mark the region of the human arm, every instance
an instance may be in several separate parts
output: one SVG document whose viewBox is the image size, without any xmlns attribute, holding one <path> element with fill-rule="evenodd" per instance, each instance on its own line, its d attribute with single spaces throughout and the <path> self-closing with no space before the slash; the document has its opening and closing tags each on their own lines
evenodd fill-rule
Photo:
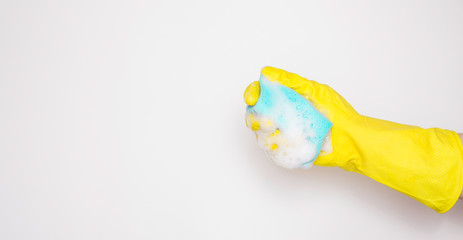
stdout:
<svg viewBox="0 0 463 240">
<path fill-rule="evenodd" d="M 463 180 L 463 146 L 461 140 L 461 135 L 449 130 L 437 128 L 424 129 L 419 127 L 401 124 L 369 117 L 360 114 L 340 95 L 330 87 L 277 68 L 267 67 L 262 70 L 262 76 L 272 81 L 277 82 L 294 90 L 304 97 L 333 123 L 330 135 L 332 151 L 321 153 L 316 159 L 314 164 L 321 166 L 337 166 L 348 171 L 353 171 L 367 176 L 415 199 L 441 213 L 448 211 L 462 194 Z M 258 84 L 254 83 L 245 93 L 245 99 L 248 105 L 255 104 L 259 98 Z"/>
</svg>

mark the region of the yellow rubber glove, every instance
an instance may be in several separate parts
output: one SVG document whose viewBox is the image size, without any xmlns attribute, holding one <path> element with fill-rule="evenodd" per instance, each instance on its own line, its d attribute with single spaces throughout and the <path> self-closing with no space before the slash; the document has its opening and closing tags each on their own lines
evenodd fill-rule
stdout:
<svg viewBox="0 0 463 240">
<path fill-rule="evenodd" d="M 463 158 L 463 146 L 457 132 L 436 128 L 425 129 L 418 127 L 391 122 L 360 115 L 353 108 L 345 99 L 327 85 L 320 84 L 283 70 L 271 67 L 265 67 L 261 72 L 267 79 L 278 82 L 294 90 L 310 101 L 314 107 L 327 117 L 333 124 L 331 131 L 332 153 L 320 154 L 313 164 L 323 166 L 338 166 L 347 171 L 353 171 L 367 176 L 415 199 L 440 213 L 446 212 L 455 204 L 459 197 L 463 186 L 462 162 Z M 244 95 L 246 103 L 251 106 L 255 104 L 259 97 L 259 82 L 253 82 L 246 90 Z"/>
</svg>

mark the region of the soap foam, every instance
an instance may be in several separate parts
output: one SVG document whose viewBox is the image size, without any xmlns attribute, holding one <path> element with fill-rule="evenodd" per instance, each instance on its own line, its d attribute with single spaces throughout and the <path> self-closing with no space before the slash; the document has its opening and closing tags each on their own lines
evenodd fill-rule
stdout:
<svg viewBox="0 0 463 240">
<path fill-rule="evenodd" d="M 310 116 L 304 115 L 306 112 L 300 111 L 303 106 L 297 105 L 297 101 L 286 95 L 281 91 L 281 85 L 275 82 L 271 82 L 266 79 L 261 79 L 261 93 L 265 93 L 264 95 L 269 97 L 261 100 L 271 107 L 269 111 L 256 112 L 252 107 L 248 107 L 246 114 L 246 123 L 248 127 L 253 129 L 256 135 L 258 144 L 265 152 L 269 158 L 275 162 L 279 166 L 291 169 L 296 168 L 310 168 L 318 153 L 316 142 L 310 140 L 316 138 L 315 126 L 316 122 L 312 121 Z M 321 151 L 330 151 L 331 145 L 329 138 L 329 133 L 324 138 Z"/>
</svg>

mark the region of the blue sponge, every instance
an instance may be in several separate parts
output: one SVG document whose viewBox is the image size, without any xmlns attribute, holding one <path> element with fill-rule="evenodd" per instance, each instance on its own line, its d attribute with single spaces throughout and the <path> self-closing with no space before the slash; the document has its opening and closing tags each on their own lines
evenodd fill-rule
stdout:
<svg viewBox="0 0 463 240">
<path fill-rule="evenodd" d="M 304 164 L 313 162 L 317 157 L 321 149 L 322 142 L 332 126 L 332 123 L 316 109 L 312 105 L 308 100 L 292 89 L 278 83 L 269 81 L 265 76 L 261 75 L 259 82 L 261 91 L 257 103 L 253 106 L 248 106 L 247 112 L 268 117 L 274 121 L 280 131 L 284 131 L 288 129 L 294 130 L 294 126 L 289 126 L 295 124 L 295 120 L 297 123 L 297 131 L 303 131 L 306 137 L 306 141 L 308 141 L 315 146 L 316 152 L 314 158 L 304 163 Z M 281 102 L 285 102 L 282 106 Z"/>
</svg>

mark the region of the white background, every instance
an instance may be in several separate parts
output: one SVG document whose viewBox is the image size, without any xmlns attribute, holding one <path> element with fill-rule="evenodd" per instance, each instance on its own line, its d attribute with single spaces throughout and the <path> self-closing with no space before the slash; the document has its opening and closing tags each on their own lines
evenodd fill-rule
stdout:
<svg viewBox="0 0 463 240">
<path fill-rule="evenodd" d="M 2 1 L 0 5 L 0 239 L 345 239 L 461 239 L 463 232 L 463 205 L 461 201 L 447 214 L 439 214 L 414 200 L 368 178 L 336 168 L 315 167 L 309 170 L 287 170 L 275 166 L 256 145 L 254 136 L 245 126 L 242 93 L 249 83 L 258 79 L 260 69 L 267 65 L 275 66 L 330 85 L 346 98 L 360 114 L 425 127 L 439 127 L 463 132 L 463 1 L 231 1 Z"/>
</svg>

